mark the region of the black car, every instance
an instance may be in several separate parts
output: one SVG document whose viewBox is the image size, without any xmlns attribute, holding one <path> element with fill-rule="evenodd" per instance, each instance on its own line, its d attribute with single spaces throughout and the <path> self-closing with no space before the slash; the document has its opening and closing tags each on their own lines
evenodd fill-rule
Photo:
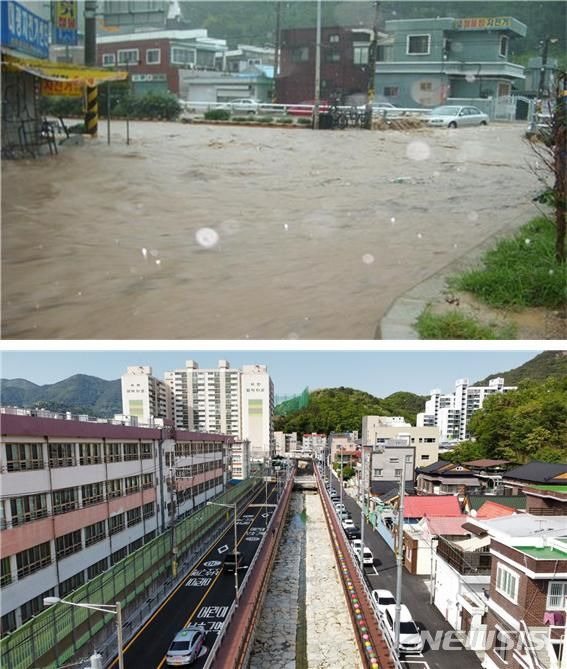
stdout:
<svg viewBox="0 0 567 669">
<path fill-rule="evenodd" d="M 247 567 L 244 562 L 242 554 L 240 551 L 236 551 L 236 557 L 234 551 L 230 551 L 226 556 L 223 563 L 223 569 L 228 572 L 234 573 L 235 569 L 241 570 Z"/>
<path fill-rule="evenodd" d="M 359 539 L 361 538 L 361 534 L 359 528 L 355 527 L 350 527 L 352 528 L 346 528 L 344 531 L 346 536 L 349 541 L 355 539 Z"/>
</svg>

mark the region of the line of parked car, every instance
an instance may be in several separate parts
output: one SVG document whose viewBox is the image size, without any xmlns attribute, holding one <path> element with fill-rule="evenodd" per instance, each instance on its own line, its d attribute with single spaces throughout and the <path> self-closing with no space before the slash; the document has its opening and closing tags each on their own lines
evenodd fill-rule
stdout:
<svg viewBox="0 0 567 669">
<path fill-rule="evenodd" d="M 341 521 L 343 529 L 356 558 L 360 562 L 361 551 L 363 551 L 362 565 L 372 566 L 374 562 L 374 557 L 370 549 L 366 546 L 362 546 L 360 530 L 354 523 L 344 504 L 340 500 L 340 495 L 335 489 L 331 488 L 330 497 L 338 517 Z M 390 591 L 383 589 L 376 589 L 371 591 L 371 601 L 375 612 L 382 624 L 382 628 L 388 636 L 392 645 L 395 646 L 395 635 L 396 601 L 394 596 Z M 407 606 L 402 604 L 400 610 L 400 624 L 399 647 L 400 652 L 404 654 L 418 654 L 422 652 L 424 646 L 419 627 L 415 623 Z"/>
</svg>

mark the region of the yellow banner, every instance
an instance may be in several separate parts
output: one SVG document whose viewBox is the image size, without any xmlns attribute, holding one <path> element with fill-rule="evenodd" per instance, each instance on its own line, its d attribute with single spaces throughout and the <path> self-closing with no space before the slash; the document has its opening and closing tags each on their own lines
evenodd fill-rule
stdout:
<svg viewBox="0 0 567 669">
<path fill-rule="evenodd" d="M 83 94 L 83 85 L 70 81 L 55 81 L 44 79 L 41 82 L 41 94 L 44 96 L 58 96 L 81 97 Z"/>
<path fill-rule="evenodd" d="M 6 54 L 2 54 L 2 65 L 10 69 L 24 71 L 45 80 L 56 82 L 65 82 L 92 87 L 104 82 L 124 80 L 128 79 L 128 73 L 64 63 L 59 63 L 30 58 L 22 59 Z"/>
</svg>

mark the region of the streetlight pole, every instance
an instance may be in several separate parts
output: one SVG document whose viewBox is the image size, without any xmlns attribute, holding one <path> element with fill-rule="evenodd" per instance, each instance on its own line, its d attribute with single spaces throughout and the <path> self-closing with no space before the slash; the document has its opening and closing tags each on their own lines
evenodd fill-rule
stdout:
<svg viewBox="0 0 567 669">
<path fill-rule="evenodd" d="M 62 599 L 58 597 L 43 597 L 43 603 L 45 607 L 59 603 L 97 611 L 104 613 L 111 613 L 116 615 L 118 655 L 118 665 L 119 669 L 124 669 L 123 652 L 122 616 L 121 606 L 121 602 L 117 601 L 114 605 L 100 604 L 77 603 Z"/>
<path fill-rule="evenodd" d="M 548 37 L 543 41 L 542 60 L 538 85 L 538 88 L 535 108 L 533 113 L 529 131 L 533 133 L 536 132 L 537 125 L 536 118 L 536 114 L 543 112 L 543 99 L 545 88 L 546 69 L 550 44 L 554 44 L 558 42 L 557 38 Z"/>
<path fill-rule="evenodd" d="M 404 513 L 405 491 L 405 469 L 406 463 L 404 458 L 401 473 L 399 497 L 400 501 L 398 517 L 397 555 L 396 557 L 397 567 L 396 590 L 395 619 L 395 650 L 399 655 L 400 620 L 401 610 L 402 569 L 403 571 L 403 527 Z"/>
<path fill-rule="evenodd" d="M 237 550 L 238 546 L 237 531 L 237 503 L 230 504 L 214 502 L 209 501 L 206 505 L 212 505 L 230 508 L 234 509 L 234 546 L 233 551 L 234 559 L 235 587 L 235 608 L 238 608 L 239 602 L 239 597 L 238 590 L 239 592 L 238 581 L 238 555 Z"/>
<path fill-rule="evenodd" d="M 313 128 L 318 131 L 319 127 L 319 114 L 320 92 L 321 55 L 321 0 L 317 0 L 317 16 L 316 39 L 316 50 L 315 73 L 315 84 Z"/>
<path fill-rule="evenodd" d="M 361 543 L 360 562 L 361 570 L 364 571 L 363 557 L 364 553 L 364 531 L 365 519 L 364 510 L 366 494 L 365 485 L 365 459 L 364 446 L 361 446 L 362 466 L 361 477 L 362 475 L 362 494 L 361 517 Z"/>
</svg>

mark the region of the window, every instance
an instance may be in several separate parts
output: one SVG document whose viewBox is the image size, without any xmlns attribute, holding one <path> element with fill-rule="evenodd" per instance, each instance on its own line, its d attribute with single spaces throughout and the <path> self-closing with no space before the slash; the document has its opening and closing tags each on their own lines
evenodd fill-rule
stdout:
<svg viewBox="0 0 567 669">
<path fill-rule="evenodd" d="M 502 57 L 506 58 L 508 54 L 509 37 L 505 36 L 501 36 L 500 39 L 500 44 L 499 55 Z"/>
<path fill-rule="evenodd" d="M 102 62 L 103 66 L 114 66 L 115 64 L 115 54 L 113 53 L 106 53 L 108 54 L 103 54 L 102 58 Z"/>
<path fill-rule="evenodd" d="M 126 49 L 124 50 L 118 50 L 118 65 L 133 64 L 138 64 L 139 60 L 139 49 Z"/>
<path fill-rule="evenodd" d="M 150 442 L 142 442 L 140 445 L 140 458 L 143 459 L 150 459 L 153 457 L 152 450 L 152 443 Z"/>
<path fill-rule="evenodd" d="M 496 583 L 496 590 L 513 602 L 517 602 L 518 586 L 519 576 L 501 564 L 498 564 L 497 568 Z"/>
<path fill-rule="evenodd" d="M 195 61 L 195 54 L 194 50 L 188 48 L 182 47 L 172 47 L 171 52 L 171 64 L 175 64 L 184 65 L 196 62 Z"/>
<path fill-rule="evenodd" d="M 133 461 L 139 459 L 138 448 L 138 443 L 124 443 L 124 461 Z"/>
<path fill-rule="evenodd" d="M 402 473 L 402 470 L 400 469 L 395 469 L 394 472 L 394 476 L 396 477 L 400 477 Z"/>
<path fill-rule="evenodd" d="M 509 651 L 513 648 L 513 641 L 510 636 L 497 628 L 496 631 L 496 635 L 494 645 L 494 652 L 503 662 L 507 663 L 507 659 L 509 655 Z"/>
<path fill-rule="evenodd" d="M 75 448 L 75 444 L 71 443 L 53 443 L 48 444 L 49 462 L 49 466 L 52 468 L 76 466 Z"/>
<path fill-rule="evenodd" d="M 306 46 L 302 47 L 297 47 L 293 49 L 291 54 L 293 62 L 307 62 L 309 59 L 309 47 Z"/>
<path fill-rule="evenodd" d="M 397 457 L 390 457 L 389 460 L 390 463 L 397 463 L 399 462 L 399 458 Z"/>
<path fill-rule="evenodd" d="M 384 96 L 389 97 L 399 97 L 399 87 L 385 87 L 384 90 Z"/>
<path fill-rule="evenodd" d="M 126 477 L 125 482 L 125 494 L 131 494 L 137 492 L 139 492 L 140 488 L 140 476 L 133 476 L 131 477 Z"/>
<path fill-rule="evenodd" d="M 333 34 L 329 36 L 329 42 L 332 43 L 338 43 L 340 40 L 340 36 L 337 34 Z"/>
<path fill-rule="evenodd" d="M 64 513 L 68 511 L 78 509 L 77 489 L 73 488 L 67 488 L 56 491 L 52 493 L 52 504 L 53 514 Z"/>
<path fill-rule="evenodd" d="M 79 461 L 81 465 L 85 465 L 98 464 L 102 463 L 102 457 L 101 452 L 102 444 L 98 443 L 84 443 L 79 445 Z"/>
<path fill-rule="evenodd" d="M 143 517 L 146 519 L 152 517 L 154 514 L 154 502 L 150 502 L 143 505 Z"/>
<path fill-rule="evenodd" d="M 118 462 L 122 461 L 122 444 L 114 442 L 112 443 L 106 443 L 106 463 Z"/>
<path fill-rule="evenodd" d="M 430 459 L 430 455 L 422 455 L 421 458 L 422 462 L 424 460 L 428 460 Z"/>
<path fill-rule="evenodd" d="M 130 527 L 139 523 L 142 519 L 142 511 L 141 507 L 137 507 L 137 508 L 127 511 L 127 526 Z"/>
<path fill-rule="evenodd" d="M 407 52 L 405 52 L 409 55 L 429 55 L 430 51 L 430 34 L 424 35 L 408 35 L 407 40 Z"/>
<path fill-rule="evenodd" d="M 553 581 L 548 584 L 547 604 L 546 609 L 551 610 L 557 610 L 564 611 L 565 609 L 567 594 L 567 581 L 563 582 L 553 582 Z"/>
<path fill-rule="evenodd" d="M 10 500 L 10 504 L 12 517 L 12 525 L 15 526 L 41 518 L 46 517 L 48 513 L 47 508 L 47 496 L 44 494 L 39 494 L 15 498 Z"/>
<path fill-rule="evenodd" d="M 106 534 L 105 527 L 105 522 L 104 520 L 85 527 L 85 546 L 89 546 L 93 544 L 101 541 L 105 539 Z"/>
<path fill-rule="evenodd" d="M 69 555 L 82 550 L 81 530 L 77 530 L 56 538 L 55 543 L 57 560 Z"/>
<path fill-rule="evenodd" d="M 147 473 L 142 475 L 142 489 L 146 489 L 154 487 L 153 486 L 153 474 L 151 473 Z"/>
<path fill-rule="evenodd" d="M 122 513 L 117 515 L 109 517 L 109 534 L 112 535 L 118 533 L 124 529 L 124 514 Z"/>
<path fill-rule="evenodd" d="M 42 444 L 6 444 L 6 461 L 7 471 L 18 471 L 43 469 L 44 465 L 42 449 Z"/>
<path fill-rule="evenodd" d="M 331 50 L 327 52 L 326 51 L 325 58 L 326 62 L 339 62 L 340 60 L 340 52 L 335 50 Z"/>
<path fill-rule="evenodd" d="M 83 585 L 85 581 L 84 572 L 82 571 L 73 576 L 61 582 L 59 586 L 59 597 L 64 597 L 71 592 L 76 589 Z"/>
<path fill-rule="evenodd" d="M 127 556 L 128 549 L 127 546 L 124 547 L 112 553 L 111 558 L 111 564 L 113 565 L 115 564 Z"/>
<path fill-rule="evenodd" d="M 17 626 L 16 619 L 16 615 L 15 609 L 0 618 L 0 635 L 4 636 L 5 635 L 15 630 Z"/>
<path fill-rule="evenodd" d="M 413 459 L 411 454 L 405 456 L 405 462 L 407 463 L 411 463 Z"/>
<path fill-rule="evenodd" d="M 36 615 L 44 609 L 43 598 L 54 595 L 54 590 L 52 587 L 51 589 L 39 595 L 25 603 L 21 607 L 22 624 L 31 618 Z"/>
<path fill-rule="evenodd" d="M 353 63 L 356 65 L 367 65 L 369 61 L 369 46 L 353 46 Z"/>
<path fill-rule="evenodd" d="M 89 580 L 93 579 L 96 576 L 104 572 L 108 567 L 108 558 L 104 558 L 99 561 L 88 567 L 87 572 L 87 576 Z"/>
<path fill-rule="evenodd" d="M 10 562 L 10 556 L 2 558 L 0 562 L 0 587 L 3 587 L 7 585 L 12 582 Z"/>
<path fill-rule="evenodd" d="M 141 537 L 128 545 L 128 551 L 130 554 L 134 552 L 143 546 L 143 537 Z"/>
<path fill-rule="evenodd" d="M 122 479 L 115 479 L 107 482 L 107 492 L 108 500 L 122 495 Z"/>
<path fill-rule="evenodd" d="M 104 491 L 102 482 L 96 482 L 98 483 L 89 484 L 82 486 L 82 506 L 88 506 L 94 504 L 101 503 L 104 499 Z"/>
<path fill-rule="evenodd" d="M 17 574 L 19 579 L 27 575 L 39 570 L 51 563 L 51 554 L 49 542 L 45 542 L 16 554 Z"/>
<path fill-rule="evenodd" d="M 156 534 L 156 530 L 152 530 L 144 535 L 144 542 L 147 543 L 151 541 L 155 538 Z"/>
<path fill-rule="evenodd" d="M 150 65 L 151 64 L 161 64 L 161 49 L 157 48 L 151 49 L 146 49 L 146 64 Z"/>
</svg>

